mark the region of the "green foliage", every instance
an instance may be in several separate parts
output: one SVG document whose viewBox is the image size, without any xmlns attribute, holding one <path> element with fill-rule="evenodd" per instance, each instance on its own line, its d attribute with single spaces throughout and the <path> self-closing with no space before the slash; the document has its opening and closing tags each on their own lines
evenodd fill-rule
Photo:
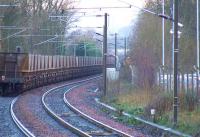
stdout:
<svg viewBox="0 0 200 137">
<path fill-rule="evenodd" d="M 117 120 L 126 124 L 133 125 L 138 125 L 143 124 L 137 120 L 133 118 L 130 118 L 126 116 L 117 116 Z"/>
<path fill-rule="evenodd" d="M 169 115 L 164 115 L 157 117 L 155 120 L 155 122 L 161 125 L 168 125 L 170 121 Z"/>
<path fill-rule="evenodd" d="M 76 55 L 79 56 L 85 56 L 86 53 L 86 56 L 95 56 L 99 57 L 102 56 L 101 51 L 101 49 L 97 47 L 95 43 L 93 42 L 79 42 L 79 43 L 76 47 Z"/>
<path fill-rule="evenodd" d="M 121 104 L 123 103 L 118 103 L 117 99 L 116 99 L 111 102 L 112 106 L 113 106 L 119 110 L 124 110 L 124 111 L 133 115 L 143 115 L 144 113 L 144 109 L 141 107 L 131 105 L 127 103 L 128 104 L 125 103 Z"/>
<path fill-rule="evenodd" d="M 116 108 L 118 109 L 116 110 L 123 110 L 123 111 L 136 116 L 146 119 L 150 121 L 153 121 L 150 111 L 153 107 L 156 111 L 155 119 L 155 123 L 168 127 L 174 128 L 179 131 L 185 133 L 192 135 L 199 133 L 200 122 L 200 108 L 196 93 L 196 92 L 193 91 L 183 92 L 180 91 L 178 95 L 178 105 L 179 109 L 178 116 L 178 123 L 177 127 L 173 127 L 173 92 L 165 92 L 161 89 L 156 87 L 152 90 L 147 92 L 142 92 L 142 90 L 141 89 L 137 89 L 129 88 L 131 85 L 126 82 L 128 81 L 121 81 L 122 88 L 121 94 L 114 94 L 114 98 L 104 98 L 104 102 L 105 102 Z M 138 124 L 136 123 L 138 122 L 133 119 L 119 115 L 121 113 L 118 113 L 114 116 L 118 119 L 117 120 L 127 124 Z M 144 97 L 145 94 L 145 96 L 149 93 L 150 97 Z M 139 101 L 143 103 L 138 103 L 137 100 L 141 100 Z M 128 92 L 127 93 L 127 89 L 132 90 Z M 124 88 L 128 88 L 126 89 L 124 91 Z"/>
<path fill-rule="evenodd" d="M 172 103 L 173 96 L 171 94 L 165 93 L 167 94 L 161 94 L 160 97 L 156 97 L 160 99 L 157 99 L 156 100 L 152 100 L 152 102 L 156 102 L 155 106 L 153 108 L 157 109 L 156 110 L 156 112 L 155 123 L 169 127 L 173 128 L 172 115 L 173 114 Z M 199 122 L 200 118 L 199 111 L 186 112 L 186 110 L 180 109 L 179 113 L 178 124 L 175 128 L 177 130 L 187 134 L 194 135 L 199 132 L 199 128 L 200 124 Z M 113 99 L 115 100 L 107 100 L 107 103 L 110 103 L 110 105 L 118 109 L 119 110 L 123 110 L 123 111 L 133 115 L 136 116 L 144 117 L 147 119 L 152 120 L 150 117 L 149 112 L 148 113 L 149 116 L 146 116 L 144 109 L 146 108 L 142 107 L 138 107 L 136 104 L 132 104 L 132 102 L 131 101 L 124 103 L 117 99 Z M 117 113 L 116 112 L 115 116 L 117 119 L 117 120 L 126 124 L 132 124 L 134 125 L 141 124 L 141 123 L 132 118 L 130 118 L 120 115 Z M 165 100 L 161 102 L 157 102 L 157 100 L 161 100 Z M 183 107 L 183 106 L 181 107 L 186 108 L 185 106 Z M 158 106 L 160 107 L 155 107 Z"/>
</svg>

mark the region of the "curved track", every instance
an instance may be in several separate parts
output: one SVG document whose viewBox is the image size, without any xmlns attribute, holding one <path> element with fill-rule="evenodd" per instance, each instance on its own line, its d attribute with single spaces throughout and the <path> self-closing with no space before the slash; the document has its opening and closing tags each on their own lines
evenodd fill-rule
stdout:
<svg viewBox="0 0 200 137">
<path fill-rule="evenodd" d="M 28 137 L 35 137 L 35 135 L 28 130 L 19 120 L 16 116 L 13 110 L 13 107 L 15 103 L 18 98 L 15 98 L 12 102 L 10 106 L 10 110 L 11 116 L 13 120 L 20 130 Z"/>
<path fill-rule="evenodd" d="M 67 128 L 71 129 L 75 134 L 86 137 L 104 136 L 109 137 L 117 137 L 121 136 L 125 137 L 129 137 L 132 135 L 129 135 L 118 130 L 110 127 L 86 115 L 74 107 L 69 103 L 65 97 L 65 94 L 70 91 L 74 88 L 95 80 L 99 78 L 99 76 L 97 77 L 91 78 L 68 84 L 56 87 L 48 91 L 43 95 L 42 100 L 43 105 L 46 111 L 56 120 L 60 123 Z M 62 99 L 63 97 L 64 95 L 64 100 Z"/>
<path fill-rule="evenodd" d="M 18 127 L 23 133 L 25 136 L 30 137 L 77 137 L 78 135 L 70 131 L 72 130 L 67 129 L 61 125 L 51 117 L 49 115 L 44 109 L 42 105 L 41 98 L 44 93 L 49 89 L 55 86 L 55 85 L 51 85 L 45 87 L 32 90 L 21 95 L 13 100 L 10 107 L 10 113 L 14 122 L 15 122 Z M 56 85 L 60 85 L 61 84 L 56 84 Z"/>
<path fill-rule="evenodd" d="M 10 104 L 11 104 L 13 99 L 15 98 L 11 96 L 12 97 L 0 97 L 0 103 L 1 101 L 0 106 L 0 137 L 25 137 L 25 136 L 19 129 L 16 125 L 12 118 L 10 111 Z"/>
</svg>

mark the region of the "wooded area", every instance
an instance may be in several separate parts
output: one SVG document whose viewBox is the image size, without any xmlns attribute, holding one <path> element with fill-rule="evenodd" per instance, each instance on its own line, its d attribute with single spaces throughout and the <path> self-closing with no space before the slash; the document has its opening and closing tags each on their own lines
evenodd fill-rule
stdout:
<svg viewBox="0 0 200 137">
<path fill-rule="evenodd" d="M 136 67 L 137 73 L 142 79 L 138 81 L 143 81 L 143 77 L 145 77 L 149 84 L 156 80 L 154 78 L 156 72 L 158 72 L 159 68 L 162 64 L 162 19 L 157 16 L 152 15 L 148 13 L 141 12 L 139 16 L 137 23 L 133 27 L 132 36 L 130 36 L 131 42 L 130 47 L 132 48 L 131 53 L 131 57 Z M 197 52 L 196 43 L 196 17 L 197 19 L 196 10 L 196 0 L 187 1 L 189 0 L 180 0 L 179 3 L 180 7 L 179 14 L 179 22 L 185 26 L 179 29 L 182 33 L 179 40 L 179 68 L 180 72 L 190 72 L 193 70 L 193 66 L 196 65 Z M 165 69 L 171 71 L 172 67 L 172 34 L 170 34 L 170 30 L 172 27 L 172 22 L 166 19 L 165 24 Z M 146 8 L 158 14 L 162 13 L 162 1 L 155 0 L 147 1 Z M 165 0 L 165 14 L 172 17 L 172 12 L 170 8 L 172 3 L 172 0 Z"/>
<path fill-rule="evenodd" d="M 24 51 L 33 53 L 35 52 L 40 53 L 44 52 L 47 48 L 43 48 L 43 45 L 37 45 L 39 42 L 55 37 L 57 34 L 58 36 L 57 40 L 62 40 L 66 30 L 73 21 L 72 16 L 75 12 L 66 10 L 72 7 L 73 1 L 71 0 L 4 0 L 0 2 L 3 4 L 12 5 L 7 7 L 0 7 L 1 14 L 1 18 L 0 22 L 1 26 L 0 32 L 1 36 L 1 47 L 2 51 L 15 51 L 16 46 L 21 46 Z M 62 21 L 57 18 L 53 20 L 49 17 L 54 15 L 61 15 L 65 16 L 65 21 Z M 51 43 L 48 48 L 51 52 L 55 51 L 55 45 Z M 16 32 L 19 35 L 15 35 Z M 57 45 L 61 43 L 56 43 Z M 16 6 L 12 6 L 13 5 L 18 5 Z"/>
</svg>

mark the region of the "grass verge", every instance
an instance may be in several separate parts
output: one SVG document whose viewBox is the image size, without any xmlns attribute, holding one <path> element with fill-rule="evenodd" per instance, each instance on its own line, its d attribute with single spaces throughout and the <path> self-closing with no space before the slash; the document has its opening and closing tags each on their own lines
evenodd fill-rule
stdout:
<svg viewBox="0 0 200 137">
<path fill-rule="evenodd" d="M 121 89 L 127 89 L 125 88 L 121 88 L 119 93 L 111 98 L 108 97 L 104 99 L 105 102 L 119 110 L 122 110 L 130 114 L 141 117 L 147 120 L 152 121 L 154 121 L 153 120 L 150 113 L 150 109 L 153 108 L 156 110 L 156 113 L 154 122 L 158 124 L 173 128 L 173 98 L 172 91 L 171 93 L 167 92 L 164 92 L 156 88 L 152 90 L 131 89 L 129 86 L 126 91 L 122 91 Z M 181 92 L 179 95 L 179 106 L 178 121 L 178 125 L 173 129 L 175 129 L 181 132 L 195 136 L 198 133 L 200 133 L 200 110 L 196 99 L 195 96 L 191 96 L 191 93 L 187 93 Z M 140 124 L 140 123 L 132 119 L 122 116 L 117 116 L 117 119 L 122 122 L 130 124 Z M 124 86 L 121 83 L 120 86 Z M 113 96 L 113 92 L 112 90 L 112 94 Z M 123 84 L 126 85 L 128 84 Z"/>
</svg>

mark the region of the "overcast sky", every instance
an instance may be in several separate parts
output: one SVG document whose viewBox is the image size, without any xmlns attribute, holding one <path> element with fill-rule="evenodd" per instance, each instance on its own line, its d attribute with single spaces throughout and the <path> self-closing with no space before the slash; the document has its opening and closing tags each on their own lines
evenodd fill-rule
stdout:
<svg viewBox="0 0 200 137">
<path fill-rule="evenodd" d="M 131 8 L 113 9 L 104 9 L 98 10 L 100 9 L 92 10 L 79 10 L 79 12 L 83 11 L 85 12 L 86 11 L 88 16 L 88 14 L 93 15 L 97 15 L 102 14 L 102 15 L 107 12 L 109 15 L 108 23 L 109 27 L 109 32 L 112 33 L 118 32 L 122 28 L 132 25 L 134 23 L 133 21 L 137 19 L 137 17 L 139 10 L 133 7 L 130 9 Z M 128 7 L 128 5 L 117 0 L 79 0 L 75 5 L 76 8 L 81 8 L 86 7 L 84 8 L 99 7 Z M 104 18 L 102 17 L 84 17 L 80 19 L 80 20 L 77 24 L 78 26 L 89 27 L 102 27 L 104 23 Z M 142 8 L 144 4 L 144 0 L 122 0 L 129 3 Z M 102 29 L 98 29 L 97 31 L 102 32 Z M 77 13 L 77 16 L 81 14 L 79 13 Z"/>
</svg>

